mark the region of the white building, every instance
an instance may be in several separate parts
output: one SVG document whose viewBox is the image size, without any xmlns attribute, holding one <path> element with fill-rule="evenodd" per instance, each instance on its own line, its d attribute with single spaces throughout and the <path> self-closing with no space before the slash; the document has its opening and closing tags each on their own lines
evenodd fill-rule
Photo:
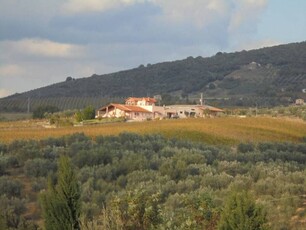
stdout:
<svg viewBox="0 0 306 230">
<path fill-rule="evenodd" d="M 214 107 L 203 105 L 204 106 L 196 105 L 182 105 L 160 106 L 155 106 L 156 101 L 154 98 L 144 97 L 143 98 L 129 97 L 125 102 L 125 104 L 116 104 L 112 103 L 97 110 L 97 114 L 96 117 L 103 117 L 101 118 L 110 117 L 123 117 L 129 120 L 135 120 L 140 121 L 152 119 L 175 118 L 201 117 L 210 116 L 215 116 L 225 111 Z"/>
</svg>

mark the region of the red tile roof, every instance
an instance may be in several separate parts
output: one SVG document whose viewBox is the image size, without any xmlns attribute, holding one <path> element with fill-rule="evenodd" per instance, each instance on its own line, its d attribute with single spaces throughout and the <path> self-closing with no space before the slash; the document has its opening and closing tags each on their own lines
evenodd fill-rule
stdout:
<svg viewBox="0 0 306 230">
<path fill-rule="evenodd" d="M 107 107 L 114 107 L 126 112 L 136 112 L 151 113 L 151 112 L 141 107 L 132 105 L 115 104 L 110 104 L 106 106 L 99 109 L 99 111 L 104 110 L 106 110 Z"/>
<path fill-rule="evenodd" d="M 146 102 L 150 102 L 155 103 L 156 101 L 154 98 L 146 97 L 139 98 L 135 97 L 130 97 L 125 100 L 127 101 L 134 101 L 135 102 L 145 100 Z"/>
<path fill-rule="evenodd" d="M 208 109 L 209 111 L 216 112 L 224 112 L 224 110 L 214 107 L 210 106 L 203 106 L 202 108 L 203 110 Z"/>
</svg>

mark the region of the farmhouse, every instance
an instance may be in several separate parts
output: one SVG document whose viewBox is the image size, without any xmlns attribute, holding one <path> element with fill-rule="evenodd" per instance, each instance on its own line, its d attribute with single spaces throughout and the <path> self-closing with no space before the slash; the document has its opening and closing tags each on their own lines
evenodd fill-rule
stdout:
<svg viewBox="0 0 306 230">
<path fill-rule="evenodd" d="M 128 120 L 142 121 L 152 119 L 175 118 L 200 117 L 213 116 L 219 115 L 225 111 L 211 106 L 203 105 L 182 105 L 160 106 L 155 106 L 156 100 L 153 98 L 148 97 L 138 98 L 134 97 L 130 97 L 125 100 L 125 104 L 116 104 L 112 103 L 97 110 L 97 114 L 96 117 L 109 118 L 113 117 L 114 118 L 123 117 Z"/>
<path fill-rule="evenodd" d="M 98 109 L 96 118 L 97 117 L 123 117 L 129 120 L 141 121 L 150 119 L 161 118 L 163 117 L 163 109 L 160 108 L 162 107 L 156 107 L 155 104 L 156 100 L 153 98 L 146 97 L 142 98 L 130 97 L 126 99 L 125 104 L 114 104 L 112 103 L 99 109 Z"/>
<path fill-rule="evenodd" d="M 304 105 L 305 103 L 303 99 L 296 99 L 295 104 L 296 105 Z"/>
<path fill-rule="evenodd" d="M 112 104 L 110 104 L 106 106 L 99 109 L 98 112 L 97 116 L 100 117 L 123 117 L 130 120 L 144 120 L 152 118 L 152 112 L 149 111 L 141 107 L 132 105 Z"/>
</svg>

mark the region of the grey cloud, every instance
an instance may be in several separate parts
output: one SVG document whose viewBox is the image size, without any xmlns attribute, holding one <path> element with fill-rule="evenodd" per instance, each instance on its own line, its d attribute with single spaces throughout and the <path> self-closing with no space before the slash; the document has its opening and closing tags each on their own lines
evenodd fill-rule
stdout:
<svg viewBox="0 0 306 230">
<path fill-rule="evenodd" d="M 203 0 L 203 4 L 218 2 L 213 11 L 209 11 L 205 6 L 201 6 L 205 11 L 202 16 L 198 9 L 196 17 L 187 18 L 193 13 L 191 7 L 187 13 L 182 5 L 173 5 L 184 16 L 180 21 L 170 20 L 165 13 L 171 11 L 172 4 L 181 4 L 185 1 L 169 0 L 165 11 L 164 0 L 148 1 L 134 1 L 134 4 L 127 4 L 107 10 L 87 13 L 69 14 L 63 12 L 63 0 L 42 1 L 26 0 L 20 1 L 0 0 L 0 49 L 5 55 L 0 55 L 2 71 L 0 75 L 2 92 L 4 86 L 11 91 L 23 91 L 64 80 L 66 76 L 81 77 L 89 76 L 95 73 L 100 74 L 136 67 L 143 64 L 182 59 L 188 56 L 208 56 L 220 51 L 228 50 L 234 41 L 245 33 L 250 34 L 242 27 L 235 31 L 229 29 L 231 19 L 235 6 L 232 0 L 227 5 L 227 0 L 214 1 L 210 0 Z M 31 40 L 43 41 L 41 45 L 48 44 L 48 49 L 31 47 Z M 11 45 L 23 41 L 28 41 L 30 48 L 23 50 L 19 46 L 15 47 Z M 15 75 L 10 75 L 10 80 L 3 76 L 10 71 Z M 251 22 L 256 26 L 256 13 Z M 21 83 L 17 89 L 16 81 Z M 248 25 L 249 21 L 245 21 L 243 25 Z M 56 56 L 57 48 L 60 53 Z M 192 7 L 198 7 L 194 3 Z M 197 0 L 199 5 L 202 1 Z"/>
</svg>

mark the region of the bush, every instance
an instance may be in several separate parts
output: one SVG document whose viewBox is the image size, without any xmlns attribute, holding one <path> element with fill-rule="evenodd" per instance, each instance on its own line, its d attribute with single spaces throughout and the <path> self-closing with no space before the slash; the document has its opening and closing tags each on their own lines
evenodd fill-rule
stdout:
<svg viewBox="0 0 306 230">
<path fill-rule="evenodd" d="M 0 175 L 3 175 L 5 173 L 7 165 L 6 166 L 6 161 L 5 161 L 1 159 L 0 160 Z"/>
<path fill-rule="evenodd" d="M 254 145 L 251 143 L 240 143 L 238 146 L 238 152 L 245 153 L 254 151 Z"/>
<path fill-rule="evenodd" d="M 30 177 L 46 177 L 49 173 L 54 172 L 55 172 L 57 168 L 56 163 L 53 162 L 49 160 L 37 158 L 32 160 L 28 160 L 25 162 L 24 171 L 25 169 L 25 174 Z"/>
<path fill-rule="evenodd" d="M 84 120 L 90 120 L 95 118 L 95 109 L 91 106 L 89 106 L 87 107 L 81 111 L 76 112 L 75 117 L 76 121 L 79 122 L 83 121 Z"/>
<path fill-rule="evenodd" d="M 0 195 L 5 195 L 10 198 L 11 197 L 19 197 L 21 196 L 21 192 L 23 187 L 21 183 L 17 180 L 12 180 L 11 178 L 4 176 L 0 178 Z"/>
<path fill-rule="evenodd" d="M 0 175 L 6 174 L 5 173 L 8 168 L 19 166 L 18 165 L 18 161 L 16 157 L 14 156 L 1 156 L 0 161 Z"/>
<path fill-rule="evenodd" d="M 25 224 L 25 220 L 23 220 L 21 216 L 26 210 L 25 204 L 25 200 L 14 197 L 12 199 L 5 195 L 0 196 L 0 208 L 1 206 L 0 213 L 0 220 L 1 226 L 0 224 L 1 229 L 31 229 L 29 228 L 19 228 L 23 221 Z"/>
<path fill-rule="evenodd" d="M 0 144 L 0 154 L 3 154 L 7 152 L 7 146 L 5 144 L 1 143 Z"/>
<path fill-rule="evenodd" d="M 91 106 L 86 107 L 83 111 L 83 116 L 84 120 L 88 120 L 96 118 L 95 117 L 95 109 Z"/>
<path fill-rule="evenodd" d="M 263 210 L 262 207 L 256 204 L 255 201 L 247 192 L 244 191 L 240 193 L 234 193 L 229 196 L 221 215 L 221 218 L 219 224 L 218 229 L 223 230 L 251 230 L 256 229 L 261 230 L 267 229 L 267 223 L 266 214 Z"/>
<path fill-rule="evenodd" d="M 32 184 L 32 191 L 37 192 L 41 191 L 42 190 L 47 188 L 47 182 L 45 178 L 38 178 L 34 180 Z"/>
</svg>

